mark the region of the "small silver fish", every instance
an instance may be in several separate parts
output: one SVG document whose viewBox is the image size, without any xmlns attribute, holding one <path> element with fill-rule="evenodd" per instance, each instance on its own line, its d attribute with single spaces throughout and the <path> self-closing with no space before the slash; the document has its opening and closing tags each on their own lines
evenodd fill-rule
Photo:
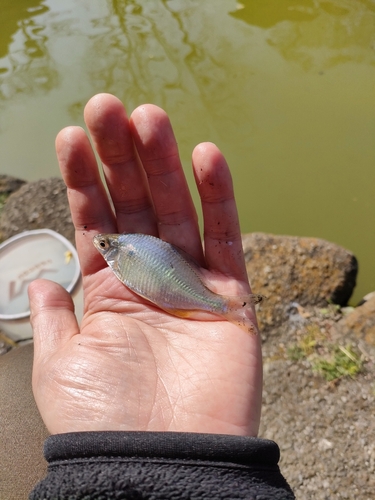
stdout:
<svg viewBox="0 0 375 500">
<path fill-rule="evenodd" d="M 229 297 L 217 294 L 212 291 L 207 287 L 195 266 L 186 259 L 180 250 L 171 244 L 153 236 L 141 234 L 99 234 L 93 238 L 93 243 L 119 280 L 131 290 L 171 314 L 180 317 L 198 319 L 197 312 L 204 311 L 224 318 L 251 333 L 257 332 L 254 325 L 246 314 L 247 304 L 257 304 L 263 299 L 262 295 L 250 294 L 244 297 Z"/>
</svg>

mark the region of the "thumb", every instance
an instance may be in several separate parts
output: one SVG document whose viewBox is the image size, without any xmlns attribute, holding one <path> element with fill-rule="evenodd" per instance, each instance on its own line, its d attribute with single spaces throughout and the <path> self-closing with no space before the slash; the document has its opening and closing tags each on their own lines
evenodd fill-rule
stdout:
<svg viewBox="0 0 375 500">
<path fill-rule="evenodd" d="M 53 354 L 75 335 L 79 333 L 79 326 L 74 313 L 74 306 L 73 301 L 69 293 L 60 285 L 54 282 L 42 279 L 34 280 L 29 286 L 28 290 L 30 306 L 30 320 L 34 335 L 34 359 L 38 360 L 43 357 Z"/>
</svg>

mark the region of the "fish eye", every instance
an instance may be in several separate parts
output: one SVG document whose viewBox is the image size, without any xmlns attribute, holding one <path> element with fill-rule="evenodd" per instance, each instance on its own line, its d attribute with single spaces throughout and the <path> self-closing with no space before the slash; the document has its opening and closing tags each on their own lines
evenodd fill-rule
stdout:
<svg viewBox="0 0 375 500">
<path fill-rule="evenodd" d="M 103 249 L 107 247 L 107 245 L 106 240 L 102 239 L 101 241 L 100 239 L 99 245 L 102 249 L 103 247 Z"/>
</svg>

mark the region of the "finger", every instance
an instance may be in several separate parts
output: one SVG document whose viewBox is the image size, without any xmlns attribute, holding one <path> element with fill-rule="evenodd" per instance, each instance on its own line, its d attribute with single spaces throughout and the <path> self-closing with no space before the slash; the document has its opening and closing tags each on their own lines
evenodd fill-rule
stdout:
<svg viewBox="0 0 375 500">
<path fill-rule="evenodd" d="M 148 178 L 149 186 L 157 219 L 159 234 L 161 238 L 180 247 L 194 257 L 198 262 L 203 263 L 203 254 L 196 213 L 180 160 L 177 145 L 168 116 L 163 110 L 153 105 L 144 105 L 137 108 L 132 114 L 130 120 L 130 125 L 137 151 Z"/>
<path fill-rule="evenodd" d="M 68 198 L 73 222 L 76 232 L 76 243 L 80 259 L 81 269 L 83 276 L 97 271 L 106 265 L 92 243 L 92 237 L 99 232 L 108 233 L 117 232 L 114 216 L 104 187 L 99 174 L 97 162 L 89 141 L 83 129 L 79 127 L 67 127 L 60 132 L 56 139 L 56 151 L 62 176 L 68 189 Z"/>
<path fill-rule="evenodd" d="M 202 143 L 196 147 L 193 153 L 193 166 L 196 182 L 201 199 L 204 222 L 204 239 L 205 257 L 209 269 L 215 270 L 233 277 L 244 282 L 248 282 L 243 253 L 240 228 L 231 175 L 227 164 L 222 154 L 213 143 Z"/>
<path fill-rule="evenodd" d="M 34 281 L 29 285 L 28 290 L 30 306 L 30 319 L 34 336 L 34 359 L 38 362 L 53 354 L 75 335 L 79 333 L 79 327 L 74 312 L 74 305 L 70 294 L 60 285 L 51 281 L 39 279 Z"/>
<path fill-rule="evenodd" d="M 96 149 L 103 163 L 103 170 L 116 213 L 118 229 L 119 232 L 138 232 L 157 235 L 156 223 L 145 174 L 137 158 L 126 112 L 121 101 L 111 94 L 98 94 L 89 101 L 85 108 L 84 116 Z"/>
</svg>

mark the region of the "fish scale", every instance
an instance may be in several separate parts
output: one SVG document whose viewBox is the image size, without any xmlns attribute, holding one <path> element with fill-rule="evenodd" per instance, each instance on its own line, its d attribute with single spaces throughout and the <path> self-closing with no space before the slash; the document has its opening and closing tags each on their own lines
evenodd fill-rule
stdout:
<svg viewBox="0 0 375 500">
<path fill-rule="evenodd" d="M 150 235 L 126 234 L 99 234 L 92 239 L 94 244 L 118 279 L 131 290 L 171 314 L 181 317 L 197 318 L 197 312 L 203 311 L 224 318 L 251 333 L 256 333 L 256 328 L 252 320 L 254 316 L 248 313 L 250 304 L 257 304 L 263 299 L 262 295 L 250 294 L 244 296 L 232 297 L 216 294 L 206 286 L 198 271 L 192 266 L 179 249 L 169 243 Z"/>
<path fill-rule="evenodd" d="M 132 290 L 153 302 L 159 302 L 163 307 L 189 309 L 204 309 L 212 312 L 217 311 L 222 312 L 226 305 L 219 295 L 215 294 L 204 286 L 200 278 L 190 265 L 172 245 L 157 238 L 151 236 L 139 234 L 125 234 L 118 237 L 118 256 L 114 263 L 111 267 L 119 279 Z"/>
</svg>

